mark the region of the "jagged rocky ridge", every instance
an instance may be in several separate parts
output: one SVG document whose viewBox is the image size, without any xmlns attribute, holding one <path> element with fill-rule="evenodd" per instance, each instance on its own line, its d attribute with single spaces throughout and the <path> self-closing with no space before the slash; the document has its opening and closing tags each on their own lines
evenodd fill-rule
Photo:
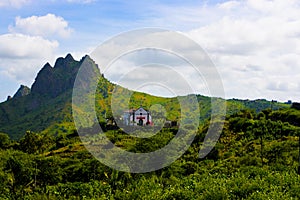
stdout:
<svg viewBox="0 0 300 200">
<path fill-rule="evenodd" d="M 45 95 L 51 97 L 56 97 L 70 89 L 72 89 L 76 76 L 78 70 L 81 64 L 82 60 L 79 62 L 74 60 L 74 59 L 70 53 L 64 58 L 58 58 L 55 63 L 54 68 L 48 63 L 41 69 L 36 78 L 32 86 L 32 93 L 35 94 Z"/>
<path fill-rule="evenodd" d="M 74 60 L 71 54 L 68 54 L 65 58 L 61 57 L 56 60 L 54 67 L 53 67 L 48 63 L 44 65 L 37 75 L 33 84 L 30 88 L 26 86 L 22 85 L 20 87 L 13 97 L 9 97 L 6 102 L 0 103 L 0 132 L 4 132 L 8 134 L 13 138 L 18 138 L 28 130 L 37 131 L 43 130 L 51 125 L 65 121 L 72 121 L 71 110 L 72 91 L 78 70 L 83 62 L 89 65 L 87 75 L 95 74 L 99 75 L 100 73 L 98 67 L 95 63 L 89 56 L 85 56 L 79 61 Z"/>
</svg>

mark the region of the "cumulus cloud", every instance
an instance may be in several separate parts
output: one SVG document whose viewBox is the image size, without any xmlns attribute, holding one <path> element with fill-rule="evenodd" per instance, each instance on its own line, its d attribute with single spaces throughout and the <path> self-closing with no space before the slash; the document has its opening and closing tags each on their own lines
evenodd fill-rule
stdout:
<svg viewBox="0 0 300 200">
<path fill-rule="evenodd" d="M 187 90 L 185 86 L 188 81 L 188 77 L 184 77 L 189 69 L 187 65 L 184 61 L 177 57 L 169 53 L 158 50 L 147 49 L 147 50 L 134 51 L 128 54 L 126 54 L 118 58 L 110 66 L 106 68 L 104 72 L 106 77 L 115 82 L 125 87 L 135 90 L 139 90 L 141 86 L 145 84 L 152 85 L 160 85 L 173 90 L 178 93 L 174 93 L 178 95 L 186 94 L 190 94 L 192 90 Z M 152 93 L 155 91 L 146 91 L 153 94 L 161 96 L 167 96 L 170 94 L 165 94 L 165 91 L 161 91 L 160 93 Z"/>
<path fill-rule="evenodd" d="M 1 0 L 0 3 L 0 7 L 14 7 L 19 8 L 24 5 L 30 2 L 32 0 Z"/>
<path fill-rule="evenodd" d="M 54 57 L 55 51 L 58 46 L 59 45 L 57 41 L 50 41 L 38 36 L 31 36 L 20 34 L 6 34 L 4 35 L 0 35 L 0 73 L 7 76 L 12 78 L 19 82 L 27 83 L 31 83 L 37 72 L 42 65 L 48 61 L 52 60 Z"/>
<path fill-rule="evenodd" d="M 66 37 L 70 35 L 71 30 L 68 25 L 67 21 L 60 17 L 53 14 L 48 14 L 44 16 L 33 16 L 26 18 L 16 17 L 14 26 L 9 26 L 9 33 L 0 35 L 0 72 L 1 76 L 5 76 L 20 83 L 30 85 L 33 81 L 36 74 L 46 62 L 53 62 L 59 45 L 57 38 L 62 37 Z"/>
<path fill-rule="evenodd" d="M 257 98 L 261 96 L 268 99 L 277 98 L 283 101 L 291 97 L 298 98 L 299 93 L 297 89 L 300 71 L 299 65 L 300 45 L 300 2 L 295 0 L 282 1 L 278 0 L 271 1 L 267 0 L 248 0 L 246 1 L 229 1 L 210 7 L 211 11 L 223 15 L 216 20 L 199 28 L 187 32 L 188 36 L 195 40 L 205 48 L 218 68 L 222 77 L 227 97 L 250 98 Z"/>
<path fill-rule="evenodd" d="M 174 4 L 158 3 L 149 7 L 151 16 L 142 20 L 143 23 L 166 28 L 184 31 L 185 34 L 199 43 L 207 52 L 217 67 L 222 78 L 227 98 L 247 98 L 254 99 L 259 98 L 276 99 L 282 101 L 289 99 L 298 100 L 300 92 L 298 85 L 300 70 L 299 66 L 300 62 L 299 58 L 300 52 L 300 2 L 296 0 L 247 0 L 243 1 L 235 0 L 231 0 L 216 4 L 205 1 L 194 3 L 192 6 L 187 3 L 183 5 Z M 158 42 L 165 43 L 177 43 L 167 36 L 166 39 Z M 187 48 L 190 54 L 197 53 Z"/>
<path fill-rule="evenodd" d="M 9 31 L 13 33 L 21 33 L 35 36 L 52 37 L 68 37 L 72 31 L 72 29 L 68 26 L 68 22 L 61 17 L 53 14 L 48 14 L 44 16 L 33 16 L 25 18 L 17 17 L 16 17 L 14 25 L 9 27 Z"/>
<path fill-rule="evenodd" d="M 125 33 L 114 38 L 101 45 L 90 55 L 99 65 L 101 70 L 110 80 L 115 81 L 120 84 L 118 79 L 122 78 L 122 82 L 123 86 L 134 89 L 134 84 L 140 86 L 139 77 L 145 82 L 151 82 L 160 83 L 161 81 L 178 92 L 177 95 L 184 95 L 196 92 L 201 94 L 218 96 L 223 97 L 220 85 L 220 81 L 211 62 L 204 51 L 200 48 L 198 44 L 181 34 L 170 31 L 165 31 L 158 29 L 144 29 Z M 191 87 L 188 91 L 183 83 L 187 82 Z M 183 82 L 175 76 L 176 73 L 186 81 Z M 164 66 L 170 67 L 169 72 L 164 71 Z M 139 69 L 133 73 L 132 70 L 136 67 Z M 203 74 L 206 75 L 205 80 L 203 80 Z M 207 86 L 212 90 L 207 91 Z M 212 83 L 209 86 L 205 83 Z M 124 79 L 125 74 L 127 79 Z M 159 94 L 163 96 L 164 94 Z"/>
<path fill-rule="evenodd" d="M 50 54 L 51 55 L 55 49 L 59 46 L 57 41 L 50 41 L 38 36 L 31 36 L 20 34 L 6 34 L 4 35 L 0 35 L 0 58 L 39 58 L 44 57 Z"/>
<path fill-rule="evenodd" d="M 53 14 L 48 14 L 44 16 L 33 16 L 26 18 L 17 17 L 14 26 L 8 26 L 9 33 L 0 35 L 0 76 L 9 78 L 9 80 L 14 80 L 19 83 L 28 85 L 30 86 L 34 80 L 34 78 L 42 66 L 47 62 L 53 63 L 57 54 L 59 43 L 57 40 L 60 37 L 66 37 L 70 35 L 71 30 L 68 25 L 67 21 L 60 17 Z"/>
</svg>

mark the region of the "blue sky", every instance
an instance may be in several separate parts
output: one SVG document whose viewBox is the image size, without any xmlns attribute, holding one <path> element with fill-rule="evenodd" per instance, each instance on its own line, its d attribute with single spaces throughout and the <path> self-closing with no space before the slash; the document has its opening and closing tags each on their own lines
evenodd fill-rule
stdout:
<svg viewBox="0 0 300 200">
<path fill-rule="evenodd" d="M 20 84 L 31 85 L 39 69 L 47 62 L 53 65 L 56 58 L 65 55 L 70 52 L 77 60 L 89 53 L 104 41 L 115 35 L 128 30 L 147 27 L 158 27 L 181 32 L 200 44 L 215 64 L 223 81 L 226 98 L 256 99 L 260 98 L 273 99 L 284 101 L 291 99 L 299 102 L 300 92 L 300 2 L 296 0 L 267 0 L 221 1 L 212 0 L 200 1 L 160 1 L 156 0 L 144 1 L 70 0 L 45 0 L 41 1 L 27 0 L 2 0 L 0 6 L 0 101 L 4 101 L 8 95 L 13 95 L 18 88 Z"/>
</svg>

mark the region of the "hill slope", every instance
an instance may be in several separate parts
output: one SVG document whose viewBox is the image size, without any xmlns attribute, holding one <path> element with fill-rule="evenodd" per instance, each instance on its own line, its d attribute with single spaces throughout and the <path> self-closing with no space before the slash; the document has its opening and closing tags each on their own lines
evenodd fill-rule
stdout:
<svg viewBox="0 0 300 200">
<path fill-rule="evenodd" d="M 13 97 L 7 101 L 0 104 L 0 131 L 9 134 L 12 139 L 18 139 L 24 135 L 27 130 L 38 132 L 45 130 L 45 129 L 52 130 L 51 127 L 63 124 L 69 127 L 65 131 L 74 129 L 72 114 L 72 90 L 76 75 L 83 61 L 85 61 L 90 65 L 88 74 L 95 74 L 100 77 L 97 90 L 96 99 L 96 111 L 98 116 L 98 120 L 104 122 L 106 117 L 111 116 L 110 101 L 111 103 L 111 94 L 115 85 L 106 79 L 103 74 L 101 75 L 95 62 L 88 56 L 83 57 L 80 61 L 75 61 L 69 53 L 65 58 L 58 58 L 53 67 L 48 63 L 40 70 L 31 88 L 32 89 L 22 86 Z M 167 119 L 172 120 L 177 120 L 180 116 L 180 107 L 177 98 L 167 98 L 157 97 L 147 94 L 138 92 L 134 92 L 130 100 L 130 107 L 139 107 L 142 98 L 143 100 L 143 106 L 147 108 L 154 104 L 160 104 L 165 107 L 167 114 Z M 287 105 L 280 103 L 274 103 L 264 100 L 249 101 L 247 100 L 227 100 L 227 113 L 234 113 L 242 109 L 251 108 L 258 112 L 267 108 L 271 108 L 271 103 L 274 110 L 283 107 Z M 210 117 L 211 108 L 210 106 L 211 98 L 199 95 L 197 95 L 200 107 L 200 120 L 203 121 Z"/>
</svg>

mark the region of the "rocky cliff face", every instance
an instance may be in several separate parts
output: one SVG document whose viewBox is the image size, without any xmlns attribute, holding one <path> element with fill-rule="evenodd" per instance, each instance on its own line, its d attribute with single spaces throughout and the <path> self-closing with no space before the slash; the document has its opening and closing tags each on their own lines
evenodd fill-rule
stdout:
<svg viewBox="0 0 300 200">
<path fill-rule="evenodd" d="M 49 63 L 46 63 L 41 70 L 40 70 L 32 86 L 31 90 L 25 86 L 21 86 L 14 96 L 13 98 L 8 98 L 8 100 L 0 104 L 0 132 L 8 133 L 11 138 L 18 139 L 28 130 L 37 131 L 41 131 L 52 125 L 52 124 L 64 122 L 72 122 L 72 109 L 71 107 L 73 86 L 78 72 L 81 66 L 84 66 L 81 71 L 84 76 L 79 80 L 79 84 L 80 88 L 88 88 L 89 84 L 94 81 L 97 81 L 96 77 L 100 77 L 99 69 L 93 60 L 89 56 L 85 56 L 79 61 L 74 60 L 72 56 L 69 53 L 66 57 L 57 59 L 53 68 Z"/>
<path fill-rule="evenodd" d="M 22 85 L 20 87 L 14 95 L 13 98 L 17 98 L 25 96 L 29 94 L 30 94 L 31 91 L 29 87 Z"/>
<path fill-rule="evenodd" d="M 58 58 L 55 63 L 54 68 L 48 63 L 41 69 L 36 78 L 31 88 L 32 94 L 37 94 L 54 98 L 67 91 L 68 90 L 73 88 L 74 80 L 75 82 L 76 75 L 81 64 L 81 61 L 75 61 L 69 53 L 65 58 Z"/>
</svg>

